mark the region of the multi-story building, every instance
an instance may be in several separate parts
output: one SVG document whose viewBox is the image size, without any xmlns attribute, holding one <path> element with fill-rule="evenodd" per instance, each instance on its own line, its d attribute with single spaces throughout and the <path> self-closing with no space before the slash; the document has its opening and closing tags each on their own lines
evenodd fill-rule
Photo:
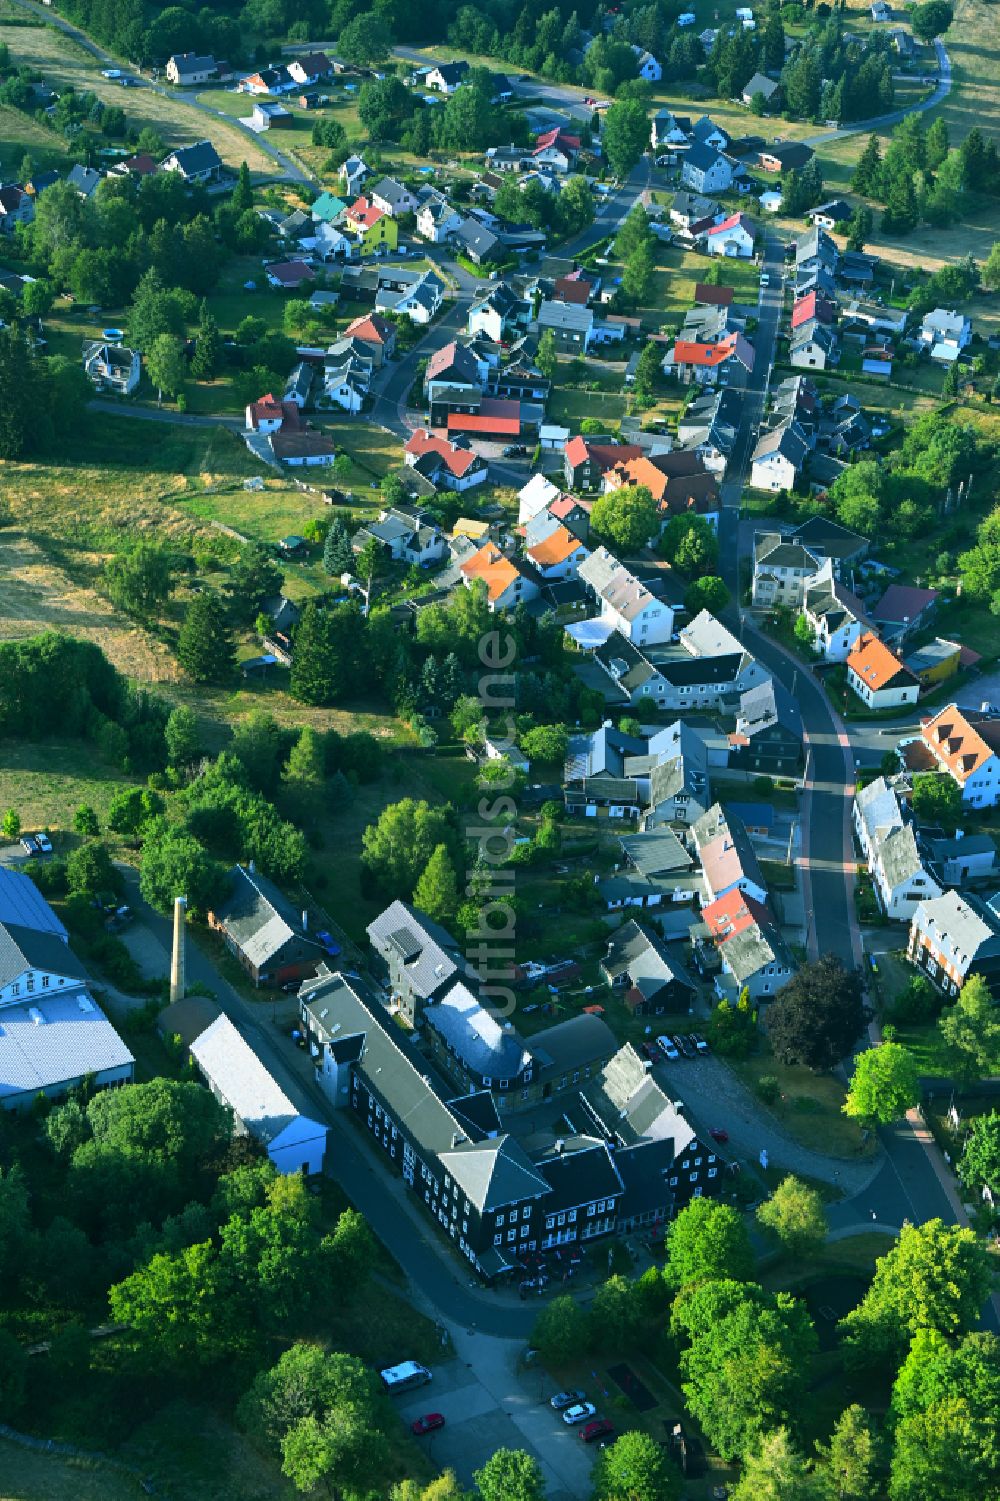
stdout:
<svg viewBox="0 0 1000 1501">
<path fill-rule="evenodd" d="M 970 976 L 982 975 L 995 999 L 1000 1000 L 1000 891 L 988 900 L 951 890 L 919 904 L 911 921 L 907 958 L 947 995 L 956 996 Z"/>
</svg>

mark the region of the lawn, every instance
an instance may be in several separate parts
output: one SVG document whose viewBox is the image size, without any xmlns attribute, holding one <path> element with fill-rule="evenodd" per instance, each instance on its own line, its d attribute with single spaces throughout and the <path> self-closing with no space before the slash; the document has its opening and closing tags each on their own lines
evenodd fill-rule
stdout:
<svg viewBox="0 0 1000 1501">
<path fill-rule="evenodd" d="M 70 830 L 75 809 L 83 802 L 93 805 L 103 828 L 109 803 L 116 790 L 130 780 L 121 770 L 100 760 L 93 746 L 80 741 L 25 743 L 7 740 L 0 755 L 0 809 L 15 808 L 24 829 Z"/>
<path fill-rule="evenodd" d="M 859 1125 L 841 1112 L 845 1092 L 842 1081 L 831 1074 L 815 1073 L 801 1066 L 780 1064 L 773 1056 L 764 1041 L 759 1052 L 748 1060 L 729 1060 L 734 1071 L 753 1092 L 761 1078 L 769 1076 L 778 1080 L 778 1101 L 768 1107 L 787 1133 L 803 1145 L 813 1150 L 853 1159 L 872 1155 L 876 1149 L 874 1138 L 864 1143 Z"/>
<path fill-rule="evenodd" d="M 40 69 L 47 83 L 61 93 L 68 87 L 92 91 L 105 103 L 125 108 L 129 125 L 139 130 L 150 124 L 170 145 L 181 145 L 209 137 L 225 163 L 236 169 L 244 159 L 253 171 L 273 175 L 276 163 L 257 146 L 253 136 L 227 120 L 198 111 L 177 97 L 148 86 L 126 90 L 102 77 L 95 60 L 76 41 L 52 27 L 5 27 L 0 23 L 0 40 L 8 43 L 14 62 Z M 62 138 L 53 134 L 51 139 L 59 143 Z"/>
</svg>

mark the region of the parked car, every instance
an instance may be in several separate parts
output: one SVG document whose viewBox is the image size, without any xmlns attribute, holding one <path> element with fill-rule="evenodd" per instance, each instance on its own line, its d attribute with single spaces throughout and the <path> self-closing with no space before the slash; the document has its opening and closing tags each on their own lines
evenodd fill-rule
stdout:
<svg viewBox="0 0 1000 1501">
<path fill-rule="evenodd" d="M 527 455 L 527 446 L 519 444 L 512 444 L 504 447 L 502 451 L 502 457 L 508 458 L 523 457 Z"/>
<path fill-rule="evenodd" d="M 718 1143 L 727 1143 L 729 1139 L 728 1132 L 723 1128 L 709 1128 L 709 1134 L 712 1139 Z"/>
<path fill-rule="evenodd" d="M 564 1422 L 571 1427 L 594 1417 L 596 1413 L 596 1408 L 593 1403 L 583 1402 L 572 1406 L 561 1414 Z"/>
<path fill-rule="evenodd" d="M 647 1058 L 654 1063 L 660 1061 L 662 1057 L 662 1053 L 656 1044 L 646 1041 L 641 1044 L 642 1050 Z"/>
<path fill-rule="evenodd" d="M 436 1412 L 422 1415 L 411 1423 L 411 1432 L 417 1436 L 429 1433 L 445 1426 L 445 1419 L 442 1414 Z"/>
<path fill-rule="evenodd" d="M 674 1034 L 672 1039 L 676 1048 L 686 1058 L 694 1058 L 696 1055 L 696 1050 L 690 1041 L 688 1037 L 682 1034 Z"/>
<path fill-rule="evenodd" d="M 20 845 L 27 855 L 31 856 L 35 856 L 39 854 L 40 850 L 33 837 L 28 835 L 23 835 L 20 839 Z"/>
<path fill-rule="evenodd" d="M 583 1442 L 589 1443 L 599 1439 L 609 1437 L 614 1434 L 614 1426 L 611 1421 L 605 1418 L 600 1418 L 586 1424 L 581 1430 L 580 1435 Z"/>
<path fill-rule="evenodd" d="M 557 1411 L 562 1411 L 586 1400 L 585 1390 L 570 1390 L 557 1393 L 550 1398 L 550 1406 Z"/>
<path fill-rule="evenodd" d="M 770 277 L 768 271 L 762 271 L 759 280 L 761 288 L 769 285 L 770 281 Z"/>
<path fill-rule="evenodd" d="M 668 1060 L 675 1061 L 679 1059 L 680 1055 L 678 1050 L 670 1036 L 662 1035 L 657 1037 L 657 1043 L 661 1050 Z"/>
<path fill-rule="evenodd" d="M 699 1055 L 708 1055 L 710 1051 L 709 1046 L 704 1037 L 699 1034 L 690 1034 L 690 1039 Z"/>
<path fill-rule="evenodd" d="M 40 833 L 35 836 L 35 840 L 39 850 L 44 854 L 51 854 L 53 850 L 52 844 L 46 833 Z"/>
</svg>

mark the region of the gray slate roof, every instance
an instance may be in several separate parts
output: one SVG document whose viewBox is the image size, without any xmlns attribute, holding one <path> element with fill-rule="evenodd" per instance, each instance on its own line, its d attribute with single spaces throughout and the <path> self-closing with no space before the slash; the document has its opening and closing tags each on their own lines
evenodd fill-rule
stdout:
<svg viewBox="0 0 1000 1501">
<path fill-rule="evenodd" d="M 133 1056 L 106 1016 L 92 999 L 77 990 L 73 993 L 43 992 L 20 1005 L 4 1006 L 0 1012 L 0 1098 L 36 1092 L 90 1075 L 133 1065 Z M 55 937 L 51 940 L 66 952 L 66 947 Z"/>
<path fill-rule="evenodd" d="M 442 1167 L 452 1176 L 465 1195 L 481 1212 L 499 1209 L 507 1205 L 547 1195 L 550 1185 L 512 1136 L 505 1135 L 498 1138 L 477 1143 L 468 1142 L 439 1154 Z"/>
<path fill-rule="evenodd" d="M 678 1156 L 696 1140 L 692 1127 L 652 1076 L 649 1064 L 642 1059 L 630 1043 L 620 1049 L 581 1094 L 594 1121 L 600 1122 L 605 1135 L 623 1147 L 643 1141 L 667 1141 L 672 1143 L 674 1157 Z"/>
<path fill-rule="evenodd" d="M 415 994 L 430 996 L 463 968 L 458 943 L 445 929 L 410 905 L 397 900 L 381 913 L 365 930 L 373 947 L 384 956 L 392 950 L 405 966 L 409 983 Z"/>
<path fill-rule="evenodd" d="M 663 988 L 673 982 L 693 987 L 689 977 L 681 965 L 672 959 L 663 943 L 633 920 L 629 920 L 611 938 L 601 967 L 614 979 L 626 975 L 631 986 L 639 990 L 647 999 L 653 997 Z"/>
</svg>

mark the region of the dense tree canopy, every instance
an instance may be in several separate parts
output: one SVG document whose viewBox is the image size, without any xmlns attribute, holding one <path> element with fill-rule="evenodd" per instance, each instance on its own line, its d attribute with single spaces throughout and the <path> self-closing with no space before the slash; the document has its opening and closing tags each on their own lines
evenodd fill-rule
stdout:
<svg viewBox="0 0 1000 1501">
<path fill-rule="evenodd" d="M 706 1280 L 719 1279 L 747 1279 L 753 1275 L 754 1260 L 749 1238 L 742 1217 L 732 1206 L 706 1198 L 696 1198 L 683 1208 L 668 1227 L 666 1241 L 667 1257 L 663 1272 L 666 1282 L 677 1289 Z"/>
<path fill-rule="evenodd" d="M 838 959 L 827 955 L 802 967 L 777 993 L 768 1013 L 768 1032 L 775 1055 L 784 1062 L 802 1064 L 812 1069 L 830 1069 L 850 1052 L 863 1030 L 865 1014 L 861 979 L 857 971 L 847 971 Z"/>
</svg>

